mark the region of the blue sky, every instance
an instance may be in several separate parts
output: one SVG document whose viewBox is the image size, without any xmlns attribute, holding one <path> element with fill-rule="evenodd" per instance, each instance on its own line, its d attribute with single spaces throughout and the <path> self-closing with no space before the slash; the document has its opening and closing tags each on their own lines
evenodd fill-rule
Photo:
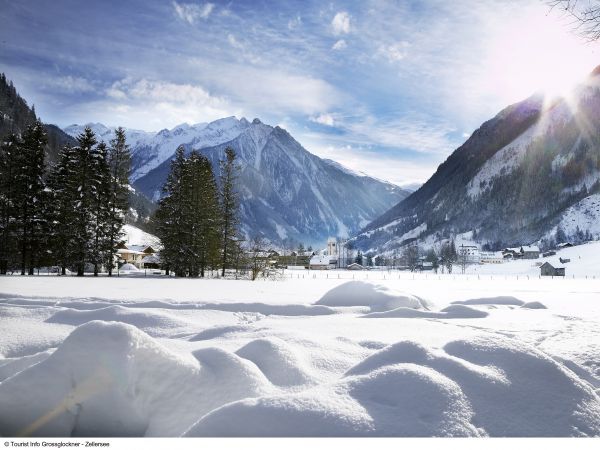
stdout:
<svg viewBox="0 0 600 450">
<path fill-rule="evenodd" d="M 398 184 L 425 181 L 442 161 L 482 123 L 510 103 L 522 99 L 538 89 L 541 78 L 582 76 L 599 62 L 596 44 L 587 44 L 573 34 L 568 19 L 537 0 L 384 1 L 370 0 L 351 2 L 292 1 L 158 1 L 0 0 L 0 71 L 4 71 L 44 120 L 64 126 L 74 123 L 95 122 L 156 131 L 183 123 L 205 122 L 232 115 L 254 118 L 288 129 L 309 151 Z"/>
</svg>

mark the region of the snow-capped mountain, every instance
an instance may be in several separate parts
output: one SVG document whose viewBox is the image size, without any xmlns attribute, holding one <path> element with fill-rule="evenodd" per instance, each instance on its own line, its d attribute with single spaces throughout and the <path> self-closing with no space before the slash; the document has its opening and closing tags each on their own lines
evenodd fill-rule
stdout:
<svg viewBox="0 0 600 450">
<path fill-rule="evenodd" d="M 329 236 L 349 236 L 409 194 L 397 186 L 350 170 L 334 162 L 324 160 L 308 152 L 284 129 L 267 125 L 256 119 L 251 122 L 231 117 L 204 125 L 180 126 L 172 130 L 164 130 L 153 136 L 134 143 L 130 140 L 136 164 L 134 187 L 156 201 L 169 171 L 171 158 L 178 145 L 184 145 L 186 150 L 197 149 L 209 158 L 216 172 L 226 147 L 230 146 L 236 151 L 241 169 L 239 181 L 243 230 L 248 238 L 260 233 L 276 244 L 288 239 L 307 243 L 321 243 Z"/>
<path fill-rule="evenodd" d="M 367 226 L 354 239 L 358 247 L 365 250 L 390 251 L 415 240 L 428 243 L 470 232 L 477 241 L 495 246 L 536 242 L 543 238 L 549 243 L 561 229 L 568 238 L 585 236 L 600 239 L 600 231 L 593 219 L 600 216 L 597 199 L 600 191 L 600 67 L 566 97 L 550 99 L 538 94 L 508 107 L 483 125 L 439 167 L 433 176 L 419 189 Z"/>
<path fill-rule="evenodd" d="M 194 125 L 182 124 L 170 130 L 164 129 L 156 133 L 130 129 L 126 129 L 127 140 L 132 152 L 132 165 L 131 178 L 132 182 L 140 178 L 172 156 L 179 145 L 187 145 L 197 149 L 214 146 L 231 140 L 238 136 L 243 130 L 249 126 L 249 122 L 245 119 L 238 120 L 234 117 L 228 117 L 209 123 L 199 123 Z M 90 126 L 99 139 L 109 142 L 114 136 L 115 127 L 108 127 L 99 123 L 92 123 L 83 125 L 72 125 L 65 128 L 65 132 L 74 137 L 81 133 L 86 126 Z"/>
</svg>

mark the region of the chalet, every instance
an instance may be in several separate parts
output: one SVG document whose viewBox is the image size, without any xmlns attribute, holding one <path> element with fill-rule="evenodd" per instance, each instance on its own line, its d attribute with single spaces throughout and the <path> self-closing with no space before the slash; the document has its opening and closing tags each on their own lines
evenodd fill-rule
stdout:
<svg viewBox="0 0 600 450">
<path fill-rule="evenodd" d="M 117 250 L 117 254 L 119 263 L 128 264 L 132 264 L 138 268 L 142 268 L 143 264 L 143 259 L 147 256 L 156 254 L 156 251 L 150 246 L 139 245 L 135 245 L 127 244 L 123 242 L 119 246 Z"/>
<path fill-rule="evenodd" d="M 555 267 L 551 264 L 548 262 L 546 262 L 540 266 L 540 275 L 543 276 L 565 276 L 565 268 L 563 267 Z"/>
<path fill-rule="evenodd" d="M 503 259 L 516 259 L 521 257 L 521 248 L 504 248 L 506 249 L 502 250 Z"/>
<path fill-rule="evenodd" d="M 557 249 L 569 248 L 574 246 L 575 245 L 570 242 L 565 242 L 557 244 Z"/>
<path fill-rule="evenodd" d="M 347 266 L 347 270 L 364 270 L 365 268 L 361 265 L 357 263 L 352 263 Z"/>
<path fill-rule="evenodd" d="M 544 252 L 542 256 L 545 257 L 555 256 L 556 255 L 556 251 L 550 250 L 551 251 Z"/>
<path fill-rule="evenodd" d="M 571 260 L 569 258 L 565 258 L 559 257 L 559 261 L 563 264 L 569 263 Z"/>
<path fill-rule="evenodd" d="M 540 250 L 538 246 L 523 246 L 520 248 L 521 256 L 524 259 L 538 259 L 540 255 Z"/>
<path fill-rule="evenodd" d="M 337 266 L 337 256 L 333 255 L 316 255 L 311 258 L 309 264 L 309 269 L 318 270 L 324 270 L 335 269 Z"/>
</svg>

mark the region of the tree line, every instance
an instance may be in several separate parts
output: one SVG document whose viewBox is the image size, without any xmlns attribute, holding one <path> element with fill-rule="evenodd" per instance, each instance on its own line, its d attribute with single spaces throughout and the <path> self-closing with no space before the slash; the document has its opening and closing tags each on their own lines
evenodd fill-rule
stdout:
<svg viewBox="0 0 600 450">
<path fill-rule="evenodd" d="M 9 270 L 20 269 L 21 274 L 33 274 L 35 269 L 41 266 L 58 266 L 63 275 L 68 268 L 75 270 L 78 276 L 83 276 L 85 269 L 93 267 L 94 276 L 104 267 L 112 274 L 128 205 L 130 154 L 124 130 L 119 127 L 109 144 L 98 142 L 92 130 L 88 126 L 76 139 L 77 145 L 66 145 L 60 150 L 56 164 L 48 168 L 45 162 L 45 147 L 48 139 L 42 123 L 38 119 L 20 135 L 10 133 L 0 145 L 0 273 L 5 274 Z"/>
<path fill-rule="evenodd" d="M 163 248 L 160 253 L 161 262 L 168 274 L 172 272 L 179 277 L 204 277 L 207 271 L 219 270 L 224 277 L 227 269 L 239 267 L 244 256 L 241 246 L 242 239 L 239 234 L 239 201 L 236 183 L 239 171 L 234 150 L 228 146 L 225 150 L 225 158 L 220 161 L 218 180 L 215 176 L 211 162 L 203 155 L 194 149 L 186 156 L 184 146 L 179 146 L 171 163 L 170 171 L 162 190 L 163 195 L 159 203 L 154 219 L 156 233 L 161 241 Z"/>
</svg>

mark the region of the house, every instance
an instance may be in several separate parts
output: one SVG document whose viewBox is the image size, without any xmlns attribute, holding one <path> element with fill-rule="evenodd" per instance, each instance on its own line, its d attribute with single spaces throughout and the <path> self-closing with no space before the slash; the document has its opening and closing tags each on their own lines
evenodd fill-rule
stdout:
<svg viewBox="0 0 600 450">
<path fill-rule="evenodd" d="M 560 243 L 555 246 L 559 249 L 567 248 L 572 247 L 575 245 L 569 242 L 562 242 L 564 243 Z"/>
<path fill-rule="evenodd" d="M 483 264 L 499 264 L 504 262 L 504 260 L 502 252 L 484 251 L 480 251 L 480 263 Z"/>
<path fill-rule="evenodd" d="M 555 267 L 551 264 L 548 262 L 546 262 L 540 266 L 540 275 L 543 276 L 565 276 L 565 268 L 563 267 Z"/>
<path fill-rule="evenodd" d="M 523 246 L 520 248 L 521 256 L 524 259 L 538 259 L 540 255 L 540 250 L 538 246 L 532 246 Z"/>
<path fill-rule="evenodd" d="M 361 265 L 357 263 L 352 263 L 347 266 L 347 270 L 364 270 L 365 268 Z"/>
<path fill-rule="evenodd" d="M 127 243 L 122 242 L 117 250 L 118 262 L 124 264 L 131 264 L 138 268 L 142 268 L 143 264 L 143 259 L 147 256 L 156 254 L 156 251 L 150 246 L 126 244 Z"/>
<path fill-rule="evenodd" d="M 333 255 L 316 255 L 311 258 L 309 264 L 309 269 L 318 270 L 322 270 L 335 269 L 337 266 L 337 256 Z"/>
<path fill-rule="evenodd" d="M 545 257 L 555 256 L 556 255 L 556 251 L 550 250 L 551 251 L 544 252 L 542 256 Z"/>
<path fill-rule="evenodd" d="M 521 248 L 506 248 L 502 250 L 503 259 L 514 259 L 522 257 L 521 252 Z"/>
<path fill-rule="evenodd" d="M 419 270 L 424 271 L 430 271 L 434 269 L 433 264 L 432 262 L 424 261 L 426 262 L 422 262 L 418 267 Z"/>
<path fill-rule="evenodd" d="M 568 263 L 571 261 L 569 258 L 565 258 L 559 257 L 559 261 L 563 264 Z"/>
</svg>

